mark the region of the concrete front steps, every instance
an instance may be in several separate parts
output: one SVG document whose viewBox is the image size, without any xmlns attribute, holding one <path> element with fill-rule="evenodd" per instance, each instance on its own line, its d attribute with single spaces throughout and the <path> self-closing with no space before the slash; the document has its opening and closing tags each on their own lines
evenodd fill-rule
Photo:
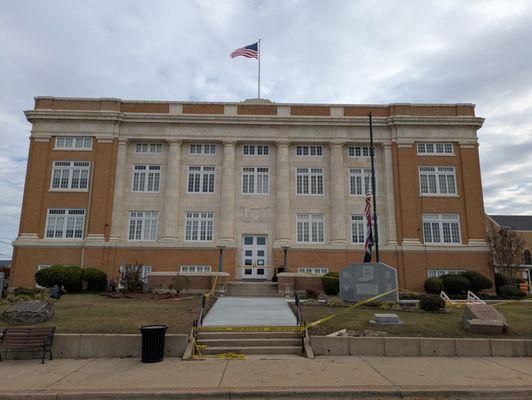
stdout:
<svg viewBox="0 0 532 400">
<path fill-rule="evenodd" d="M 213 331 L 210 327 L 209 331 L 202 331 L 200 327 L 197 338 L 198 344 L 208 346 L 201 353 L 207 355 L 213 355 L 225 353 L 254 354 L 264 355 L 281 354 L 298 354 L 302 353 L 302 341 L 300 332 L 283 331 L 260 331 L 260 327 L 257 327 L 257 331 L 250 331 L 248 326 L 244 331 L 238 331 L 238 327 L 234 327 L 234 331 Z"/>
<path fill-rule="evenodd" d="M 229 282 L 226 295 L 232 297 L 279 297 L 277 284 L 269 281 L 264 282 L 248 281 L 232 281 L 234 282 Z"/>
</svg>

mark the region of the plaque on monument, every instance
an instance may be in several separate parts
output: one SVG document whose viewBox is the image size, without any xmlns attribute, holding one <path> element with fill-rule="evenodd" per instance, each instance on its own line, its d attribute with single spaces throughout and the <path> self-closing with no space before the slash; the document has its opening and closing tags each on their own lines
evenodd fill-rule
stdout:
<svg viewBox="0 0 532 400">
<path fill-rule="evenodd" d="M 49 319 L 54 315 L 54 302 L 38 301 L 32 300 L 30 301 L 21 301 L 14 304 L 3 313 L 3 322 L 10 323 L 33 324 L 47 321 Z"/>
<path fill-rule="evenodd" d="M 397 288 L 397 273 L 396 269 L 380 262 L 378 263 L 371 263 L 351 264 L 340 271 L 339 278 L 340 296 L 343 300 L 354 302 L 367 299 L 391 290 Z M 398 293 L 396 291 L 378 299 L 378 301 L 387 301 L 398 302 Z"/>
</svg>

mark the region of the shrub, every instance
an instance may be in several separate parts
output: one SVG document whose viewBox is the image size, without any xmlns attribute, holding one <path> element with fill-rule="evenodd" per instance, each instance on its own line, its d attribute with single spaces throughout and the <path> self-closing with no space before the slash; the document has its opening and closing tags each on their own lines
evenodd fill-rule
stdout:
<svg viewBox="0 0 532 400">
<path fill-rule="evenodd" d="M 330 272 L 322 276 L 322 282 L 325 294 L 329 295 L 330 296 L 336 296 L 339 292 L 339 274 L 335 272 Z"/>
<path fill-rule="evenodd" d="M 171 290 L 175 290 L 178 295 L 183 289 L 184 289 L 190 286 L 190 280 L 188 276 L 182 276 L 178 275 L 173 278 L 172 282 L 169 286 L 170 291 Z"/>
<path fill-rule="evenodd" d="M 126 265 L 123 269 L 120 274 L 120 282 L 124 287 L 127 292 L 138 292 L 143 291 L 144 287 L 144 283 L 142 279 L 142 274 L 143 266 L 139 264 L 135 264 L 133 265 Z"/>
<path fill-rule="evenodd" d="M 46 294 L 47 291 L 45 289 L 37 288 L 18 288 L 14 289 L 13 294 L 15 296 L 30 296 L 32 297 L 44 294 Z"/>
<path fill-rule="evenodd" d="M 317 289 L 313 288 L 306 288 L 305 290 L 306 298 L 309 299 L 318 299 L 319 295 L 319 291 Z"/>
<path fill-rule="evenodd" d="M 36 282 L 41 286 L 49 288 L 53 287 L 55 285 L 64 286 L 67 292 L 77 292 L 81 291 L 82 284 L 81 283 L 83 269 L 77 266 L 66 266 L 56 265 L 36 272 L 35 277 Z"/>
<path fill-rule="evenodd" d="M 445 308 L 445 302 L 439 295 L 433 294 L 428 294 L 426 295 L 421 295 L 419 303 L 419 308 L 425 311 L 434 312 L 438 311 Z"/>
<path fill-rule="evenodd" d="M 326 305 L 332 307 L 342 307 L 346 305 L 344 301 L 340 298 L 335 296 L 331 296 L 326 299 Z"/>
<path fill-rule="evenodd" d="M 107 290 L 107 274 L 99 269 L 91 267 L 83 268 L 82 275 L 82 281 L 87 283 L 87 291 L 100 292 Z"/>
<path fill-rule="evenodd" d="M 494 286 L 491 280 L 485 276 L 477 272 L 473 271 L 467 271 L 461 275 L 465 276 L 469 280 L 471 284 L 471 288 L 470 290 L 477 294 L 481 291 L 486 289 L 490 289 Z"/>
<path fill-rule="evenodd" d="M 495 283 L 496 294 L 500 295 L 500 287 L 504 285 L 505 285 L 504 279 L 503 275 L 499 273 L 495 273 L 494 275 Z"/>
<path fill-rule="evenodd" d="M 448 275 L 444 275 L 441 277 L 444 287 L 444 291 L 448 294 L 461 294 L 465 293 L 470 289 L 471 285 L 470 281 L 465 277 L 461 275 L 450 274 Z"/>
<path fill-rule="evenodd" d="M 429 278 L 425 281 L 424 288 L 427 293 L 434 294 L 439 294 L 444 288 L 443 282 L 441 278 L 437 277 L 431 277 L 433 278 Z"/>
</svg>

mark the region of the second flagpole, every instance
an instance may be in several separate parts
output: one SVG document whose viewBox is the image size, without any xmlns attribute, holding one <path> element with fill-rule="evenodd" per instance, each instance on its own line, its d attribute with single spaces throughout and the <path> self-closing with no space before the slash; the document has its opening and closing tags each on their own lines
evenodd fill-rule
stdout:
<svg viewBox="0 0 532 400">
<path fill-rule="evenodd" d="M 260 64 L 261 54 L 260 50 L 261 44 L 261 40 L 259 37 L 258 44 L 258 98 L 260 101 Z"/>
</svg>

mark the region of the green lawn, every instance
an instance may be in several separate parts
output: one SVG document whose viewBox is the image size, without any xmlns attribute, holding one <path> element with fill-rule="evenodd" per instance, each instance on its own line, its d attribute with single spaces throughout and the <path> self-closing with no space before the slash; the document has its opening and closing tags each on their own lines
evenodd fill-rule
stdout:
<svg viewBox="0 0 532 400">
<path fill-rule="evenodd" d="M 318 335 L 325 335 L 343 329 L 360 331 L 365 330 L 383 331 L 388 333 L 388 336 L 413 336 L 436 337 L 478 337 L 479 335 L 470 334 L 463 329 L 463 308 L 454 308 L 448 313 L 442 314 L 421 312 L 391 311 L 382 310 L 375 307 L 360 307 L 340 312 L 346 308 L 340 307 L 314 306 L 308 305 L 303 307 L 303 316 L 307 323 L 314 321 L 334 313 L 341 312 L 338 316 L 326 322 L 311 329 L 311 334 Z M 497 337 L 518 338 L 532 338 L 532 302 L 515 302 L 495 307 L 507 318 L 509 326 L 509 332 Z M 404 324 L 400 326 L 376 326 L 370 325 L 369 320 L 373 319 L 373 313 L 394 313 L 399 315 Z"/>
<path fill-rule="evenodd" d="M 56 326 L 58 333 L 139 333 L 139 326 L 147 324 L 164 324 L 168 326 L 168 333 L 189 333 L 192 326 L 192 322 L 197 316 L 199 305 L 199 298 L 185 298 L 178 300 L 171 299 L 167 300 L 121 299 L 112 299 L 94 294 L 67 294 L 55 303 L 55 313 L 54 318 L 38 326 Z M 0 305 L 0 313 L 8 308 L 9 304 L 4 303 Z M 0 320 L 0 330 L 7 325 Z"/>
</svg>

